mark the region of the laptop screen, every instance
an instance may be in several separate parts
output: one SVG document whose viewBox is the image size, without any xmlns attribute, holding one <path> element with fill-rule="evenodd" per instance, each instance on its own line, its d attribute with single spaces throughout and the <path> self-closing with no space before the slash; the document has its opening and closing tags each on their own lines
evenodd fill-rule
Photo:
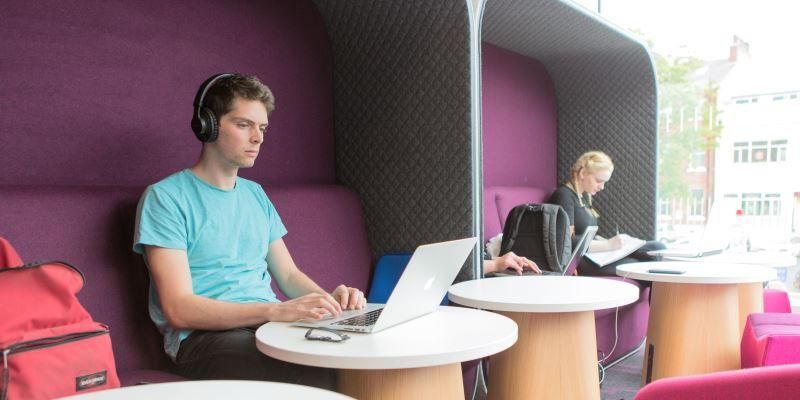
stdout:
<svg viewBox="0 0 800 400">
<path fill-rule="evenodd" d="M 588 250 L 590 244 L 597 232 L 598 228 L 597 226 L 588 226 L 576 244 L 571 257 L 564 271 L 563 275 L 568 276 L 573 275 L 576 270 L 581 258 L 583 257 Z"/>
</svg>

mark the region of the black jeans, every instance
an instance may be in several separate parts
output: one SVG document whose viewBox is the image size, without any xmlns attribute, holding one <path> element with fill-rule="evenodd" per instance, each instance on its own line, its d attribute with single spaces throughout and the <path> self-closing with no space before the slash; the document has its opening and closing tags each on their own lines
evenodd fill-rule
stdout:
<svg viewBox="0 0 800 400">
<path fill-rule="evenodd" d="M 255 328 L 238 328 L 225 331 L 195 331 L 181 343 L 176 359 L 179 372 L 187 378 L 201 380 L 219 379 L 262 380 L 298 384 L 332 390 L 336 390 L 336 377 L 335 370 L 294 364 L 274 359 L 263 354 L 256 347 Z"/>
</svg>

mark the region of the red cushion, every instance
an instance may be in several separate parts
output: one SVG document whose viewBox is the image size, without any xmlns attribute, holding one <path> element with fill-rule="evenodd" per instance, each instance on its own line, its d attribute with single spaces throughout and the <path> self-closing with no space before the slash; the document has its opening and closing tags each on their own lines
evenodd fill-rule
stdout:
<svg viewBox="0 0 800 400">
<path fill-rule="evenodd" d="M 741 358 L 742 368 L 748 368 L 764 366 L 800 363 L 800 314 L 772 313 L 755 313 L 748 316 L 741 343 Z"/>
</svg>

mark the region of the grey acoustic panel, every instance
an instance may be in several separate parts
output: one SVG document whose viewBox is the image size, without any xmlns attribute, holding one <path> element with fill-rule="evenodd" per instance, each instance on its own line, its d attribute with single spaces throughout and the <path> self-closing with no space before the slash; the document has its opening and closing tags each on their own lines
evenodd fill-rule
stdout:
<svg viewBox="0 0 800 400">
<path fill-rule="evenodd" d="M 583 151 L 595 149 L 609 153 L 615 161 L 615 172 L 605 191 L 596 197 L 595 204 L 601 214 L 601 234 L 608 235 L 614 226 L 602 220 L 618 222 L 621 229 L 638 237 L 653 238 L 655 234 L 657 161 L 657 94 L 655 74 L 649 53 L 643 45 L 607 22 L 571 3 L 557 0 L 490 0 L 485 3 L 482 21 L 482 37 L 485 41 L 541 61 L 554 81 L 558 107 L 558 159 L 559 181 L 567 180 L 572 163 Z"/>
<path fill-rule="evenodd" d="M 334 118 L 336 153 L 336 175 L 338 182 L 354 189 L 362 198 L 370 242 L 374 256 L 394 251 L 413 251 L 416 245 L 471 236 L 476 223 L 473 217 L 473 195 L 476 185 L 473 179 L 470 68 L 470 25 L 465 2 L 453 0 L 434 1 L 316 0 L 317 5 L 326 23 L 332 44 L 334 65 Z M 471 278 L 472 268 L 463 268 L 459 279 Z"/>
</svg>

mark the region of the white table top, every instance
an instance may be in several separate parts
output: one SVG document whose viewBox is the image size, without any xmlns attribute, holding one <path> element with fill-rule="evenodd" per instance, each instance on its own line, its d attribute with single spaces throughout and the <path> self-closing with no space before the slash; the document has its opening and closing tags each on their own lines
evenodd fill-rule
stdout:
<svg viewBox="0 0 800 400">
<path fill-rule="evenodd" d="M 731 284 L 765 282 L 777 278 L 777 272 L 772 268 L 754 265 L 725 263 L 667 261 L 663 262 L 642 262 L 619 265 L 616 270 L 617 275 L 633 279 L 657 282 L 684 283 L 709 284 Z M 648 272 L 650 268 L 661 269 L 678 269 L 687 271 L 682 274 L 665 274 Z"/>
<path fill-rule="evenodd" d="M 785 268 L 797 265 L 797 258 L 788 252 L 743 252 L 739 253 L 733 252 L 725 252 L 723 253 L 709 256 L 689 258 L 685 257 L 664 257 L 665 260 L 673 261 L 696 262 L 704 262 L 757 265 L 776 268 Z"/>
<path fill-rule="evenodd" d="M 158 399 L 168 398 L 172 400 L 182 399 L 193 400 L 242 399 L 257 399 L 261 398 L 319 400 L 352 400 L 352 398 L 341 394 L 316 388 L 298 385 L 274 382 L 226 380 L 222 381 L 206 380 L 208 381 L 190 381 L 139 385 L 87 393 L 80 395 L 68 397 L 64 399 L 83 400 L 125 400 Z"/>
<path fill-rule="evenodd" d="M 497 311 L 520 312 L 576 312 L 602 309 L 625 305 L 636 301 L 639 296 L 639 289 L 632 284 L 609 279 L 569 276 L 511 276 L 465 281 L 452 286 L 449 290 L 448 298 L 455 303 L 477 308 Z"/>
<path fill-rule="evenodd" d="M 517 325 L 513 320 L 497 314 L 466 308 L 441 306 L 437 311 L 376 333 L 369 334 L 347 333 L 351 338 L 347 341 L 336 343 L 305 340 L 306 328 L 294 327 L 287 323 L 268 323 L 260 327 L 256 333 L 257 348 L 264 353 L 274 358 L 289 362 L 312 366 L 347 369 L 397 369 L 436 366 L 476 359 L 498 353 L 512 346 L 517 340 Z"/>
</svg>

